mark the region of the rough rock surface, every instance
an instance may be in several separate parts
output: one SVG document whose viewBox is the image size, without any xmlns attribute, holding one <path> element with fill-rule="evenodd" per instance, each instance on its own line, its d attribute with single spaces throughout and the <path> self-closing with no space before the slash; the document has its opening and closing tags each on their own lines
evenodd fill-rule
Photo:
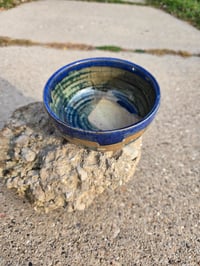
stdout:
<svg viewBox="0 0 200 266">
<path fill-rule="evenodd" d="M 135 142 L 116 152 L 108 152 L 104 153 L 90 150 L 71 144 L 65 140 L 53 126 L 51 122 L 43 108 L 43 104 L 40 102 L 30 104 L 16 110 L 10 120 L 0 132 L 0 137 L 1 141 L 0 148 L 0 176 L 3 177 L 8 188 L 17 190 L 20 195 L 28 198 L 36 210 L 47 212 L 60 207 L 64 207 L 69 212 L 77 209 L 82 210 L 91 204 L 94 198 L 100 194 L 106 189 L 115 189 L 130 180 L 134 173 L 137 164 L 140 158 L 141 144 L 141 138 Z"/>
</svg>

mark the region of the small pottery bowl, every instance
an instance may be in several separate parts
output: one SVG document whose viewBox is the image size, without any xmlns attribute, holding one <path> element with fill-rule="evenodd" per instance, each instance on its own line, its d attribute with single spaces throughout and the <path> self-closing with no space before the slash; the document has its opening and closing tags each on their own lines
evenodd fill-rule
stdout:
<svg viewBox="0 0 200 266">
<path fill-rule="evenodd" d="M 90 58 L 74 62 L 61 68 L 50 77 L 45 86 L 43 95 L 44 105 L 48 113 L 57 127 L 66 139 L 73 143 L 97 150 L 104 151 L 121 149 L 125 145 L 139 138 L 154 118 L 159 106 L 160 100 L 160 91 L 158 83 L 150 73 L 141 67 L 131 62 L 115 58 L 101 58 Z"/>
</svg>

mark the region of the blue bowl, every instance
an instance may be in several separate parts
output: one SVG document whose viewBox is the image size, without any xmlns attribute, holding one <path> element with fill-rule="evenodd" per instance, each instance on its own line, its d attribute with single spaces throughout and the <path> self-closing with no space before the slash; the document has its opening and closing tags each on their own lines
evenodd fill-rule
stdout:
<svg viewBox="0 0 200 266">
<path fill-rule="evenodd" d="M 158 84 L 154 77 L 147 71 L 143 68 L 131 62 L 120 59 L 100 57 L 101 58 L 90 58 L 74 62 L 63 67 L 58 70 L 50 77 L 45 86 L 43 95 L 44 105 L 53 122 L 63 135 L 66 138 L 71 142 L 93 149 L 102 151 L 115 150 L 121 149 L 125 145 L 139 138 L 154 118 L 159 106 L 160 100 L 160 89 Z"/>
</svg>

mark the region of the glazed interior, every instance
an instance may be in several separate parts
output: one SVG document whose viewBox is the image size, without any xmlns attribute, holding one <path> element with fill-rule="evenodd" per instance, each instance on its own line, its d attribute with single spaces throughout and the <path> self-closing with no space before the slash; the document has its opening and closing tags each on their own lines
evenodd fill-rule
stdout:
<svg viewBox="0 0 200 266">
<path fill-rule="evenodd" d="M 61 121 L 72 127 L 86 130 L 95 131 L 114 130 L 130 126 L 140 121 L 150 113 L 155 103 L 156 95 L 151 80 L 147 77 L 143 76 L 140 72 L 134 69 L 130 71 L 114 67 L 102 66 L 92 66 L 70 72 L 51 89 L 49 100 L 51 110 L 52 110 Z"/>
</svg>

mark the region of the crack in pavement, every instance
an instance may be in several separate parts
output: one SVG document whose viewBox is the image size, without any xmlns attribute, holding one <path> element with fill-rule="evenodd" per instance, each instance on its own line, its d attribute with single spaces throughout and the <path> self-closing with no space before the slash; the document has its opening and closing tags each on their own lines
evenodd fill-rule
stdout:
<svg viewBox="0 0 200 266">
<path fill-rule="evenodd" d="M 0 36 L 0 47 L 17 46 L 23 46 L 27 47 L 36 46 L 50 48 L 64 50 L 88 50 L 86 51 L 93 50 L 100 50 L 114 52 L 126 52 L 135 53 L 150 54 L 160 56 L 167 55 L 171 55 L 185 57 L 200 57 L 200 53 L 191 53 L 187 51 L 180 50 L 164 49 L 133 49 L 123 48 L 118 46 L 112 45 L 96 46 L 79 43 L 74 43 L 68 42 L 64 43 L 50 42 L 45 42 L 47 43 L 42 42 L 34 41 L 26 39 L 16 39 L 8 37 Z"/>
</svg>

